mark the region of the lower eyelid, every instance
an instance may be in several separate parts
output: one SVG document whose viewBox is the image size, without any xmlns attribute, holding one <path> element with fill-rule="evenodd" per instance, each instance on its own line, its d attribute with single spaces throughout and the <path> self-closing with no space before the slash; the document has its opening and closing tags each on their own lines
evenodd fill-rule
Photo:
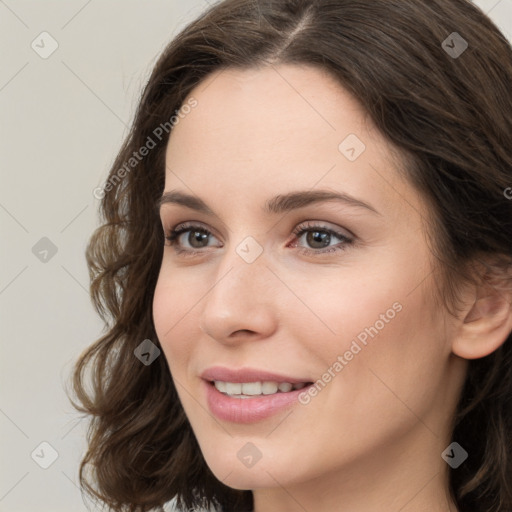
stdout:
<svg viewBox="0 0 512 512">
<path fill-rule="evenodd" d="M 354 245 L 353 241 L 348 239 L 341 239 L 341 241 L 333 245 L 331 245 L 321 249 L 314 249 L 297 245 L 295 241 L 293 248 L 297 250 L 301 253 L 308 256 L 315 256 L 319 257 L 325 255 L 349 249 L 350 246 Z"/>
</svg>

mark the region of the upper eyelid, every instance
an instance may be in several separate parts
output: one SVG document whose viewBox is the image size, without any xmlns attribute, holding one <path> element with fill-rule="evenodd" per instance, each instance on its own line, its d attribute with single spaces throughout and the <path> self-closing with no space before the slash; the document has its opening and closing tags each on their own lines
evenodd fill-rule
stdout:
<svg viewBox="0 0 512 512">
<path fill-rule="evenodd" d="M 296 228 L 294 228 L 292 232 L 300 231 L 304 231 L 311 230 L 317 228 L 325 230 L 334 232 L 335 233 L 339 232 L 339 235 L 345 236 L 347 238 L 356 238 L 356 235 L 352 231 L 345 227 L 337 226 L 332 226 L 333 223 L 322 221 L 304 221 L 297 224 Z M 347 233 L 345 235 L 343 231 Z"/>
<path fill-rule="evenodd" d="M 175 224 L 170 230 L 171 233 L 177 231 L 187 231 L 191 230 L 195 228 L 201 228 L 218 238 L 216 234 L 216 230 L 213 229 L 199 221 L 185 221 Z"/>
<path fill-rule="evenodd" d="M 291 230 L 294 231 L 300 227 L 303 228 L 315 228 L 334 229 L 332 230 L 341 229 L 350 232 L 347 228 L 335 226 L 332 222 L 320 220 L 305 220 L 295 224 L 295 227 Z M 178 230 L 185 226 L 187 229 L 190 228 L 199 227 L 211 232 L 214 233 L 218 230 L 212 228 L 201 221 L 195 220 L 190 221 L 184 221 L 176 223 L 168 223 L 173 225 L 170 231 Z M 162 225 L 165 226 L 166 222 L 162 221 Z"/>
<path fill-rule="evenodd" d="M 290 232 L 295 236 L 301 235 L 305 232 L 316 229 L 330 232 L 339 238 L 354 240 L 356 237 L 351 231 L 345 228 L 329 226 L 330 222 L 317 220 L 308 220 L 297 223 L 295 227 Z M 201 221 L 185 221 L 176 224 L 169 230 L 169 234 L 174 233 L 177 231 L 181 231 L 180 235 L 184 232 L 192 230 L 195 228 L 201 228 L 218 239 L 220 238 L 216 233 L 216 231 L 206 226 Z M 346 230 L 347 234 L 341 232 Z"/>
<path fill-rule="evenodd" d="M 166 220 L 164 215 L 159 216 L 161 220 L 161 224 L 165 230 L 171 232 L 177 229 L 182 225 L 187 225 L 191 228 L 196 226 L 201 227 L 210 232 L 216 236 L 215 233 L 221 234 L 217 229 L 211 227 L 203 221 L 197 220 L 186 220 L 179 222 L 169 222 Z M 227 230 L 229 234 L 233 232 L 227 226 L 222 223 L 222 228 Z M 168 228 L 165 227 L 168 226 Z"/>
<path fill-rule="evenodd" d="M 172 208 L 173 206 L 177 208 L 179 212 L 186 212 L 194 214 L 195 208 L 189 208 L 185 205 L 181 205 L 180 203 L 168 203 L 164 202 L 159 205 L 157 209 L 157 216 L 159 216 L 161 220 L 162 224 L 166 224 L 165 219 L 168 214 L 166 211 L 168 207 Z M 226 230 L 230 234 L 231 230 L 217 215 L 213 214 L 213 219 L 221 224 L 222 228 Z M 210 216 L 212 213 L 197 211 L 198 215 L 203 215 Z M 196 222 L 202 225 L 202 221 L 196 220 L 190 221 L 183 221 L 183 223 L 188 222 Z M 179 214 L 181 217 L 181 213 Z M 182 222 L 178 223 L 181 224 Z"/>
<path fill-rule="evenodd" d="M 204 210 L 200 207 L 190 206 L 186 202 L 176 201 L 167 201 L 165 200 L 158 203 L 158 212 L 163 224 L 167 213 L 177 208 L 180 216 L 185 212 L 194 215 L 194 211 L 199 215 L 205 215 L 212 218 L 216 222 L 220 223 L 222 227 L 228 234 L 232 234 L 230 227 L 217 215 L 208 208 Z M 281 218 L 277 223 L 278 224 L 289 215 L 306 216 L 308 211 L 314 215 L 316 208 L 321 209 L 316 213 L 320 213 L 324 207 L 328 209 L 324 213 L 330 216 L 329 210 L 336 214 L 336 210 L 332 211 L 330 207 L 336 207 L 339 201 L 332 199 L 319 199 L 311 201 L 306 204 L 289 209 L 286 209 Z M 343 200 L 350 204 L 359 203 L 357 206 L 364 205 L 366 211 L 370 211 L 381 218 L 383 218 L 381 213 L 376 210 L 372 207 L 358 200 L 353 201 L 348 195 L 349 200 Z M 345 227 L 342 228 L 355 238 L 356 236 L 352 231 Z M 331 191 L 316 191 L 320 194 L 327 194 Z M 349 209 L 347 213 L 350 218 L 353 212 Z M 272 212 L 276 215 L 280 212 Z M 201 223 L 201 221 L 192 221 L 197 222 Z M 328 222 L 326 221 L 317 221 L 320 222 Z M 192 195 L 192 199 L 196 199 Z M 346 195 L 342 194 L 343 198 Z M 183 194 L 176 194 L 180 196 Z"/>
</svg>

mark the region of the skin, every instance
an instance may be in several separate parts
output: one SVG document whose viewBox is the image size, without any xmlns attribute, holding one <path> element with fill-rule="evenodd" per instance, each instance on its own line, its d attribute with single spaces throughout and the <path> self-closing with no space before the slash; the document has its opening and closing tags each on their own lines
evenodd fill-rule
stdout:
<svg viewBox="0 0 512 512">
<path fill-rule="evenodd" d="M 200 197 L 219 218 L 174 203 L 161 206 L 162 226 L 167 235 L 178 223 L 193 222 L 213 233 L 200 253 L 186 258 L 167 242 L 154 298 L 154 323 L 182 403 L 206 461 L 217 478 L 232 488 L 254 490 L 256 512 L 334 511 L 367 512 L 373 511 L 430 512 L 457 510 L 448 493 L 448 466 L 440 455 L 451 442 L 451 422 L 467 369 L 467 360 L 453 353 L 457 344 L 466 357 L 478 357 L 499 345 L 488 340 L 484 349 L 471 351 L 463 319 L 471 309 L 474 337 L 480 336 L 474 289 L 461 317 L 452 317 L 434 298 L 433 290 L 439 275 L 434 269 L 425 231 L 429 210 L 419 193 L 400 176 L 390 145 L 371 124 L 357 101 L 325 72 L 311 67 L 280 65 L 247 70 L 228 69 L 211 75 L 191 93 L 199 105 L 174 127 L 167 149 L 165 191 L 177 190 Z M 199 375 L 206 368 L 217 365 L 233 368 L 248 366 L 316 382 L 347 351 L 358 334 L 374 324 L 397 302 L 403 307 L 306 406 L 298 404 L 267 419 L 244 426 L 220 420 L 209 412 Z M 267 200 L 279 194 L 311 189 L 344 192 L 372 205 L 377 212 L 333 201 L 314 204 L 283 214 L 266 214 L 262 208 Z M 356 238 L 342 250 L 322 254 L 303 234 L 298 240 L 293 230 L 309 221 Z M 367 149 L 352 163 L 337 148 L 350 133 L 365 143 Z M 246 263 L 235 250 L 248 235 L 254 238 L 264 251 L 253 263 Z M 245 467 L 236 454 L 248 441 L 254 444 L 263 456 L 252 468 Z M 191 250 L 188 234 L 181 235 L 181 248 Z M 343 244 L 333 236 L 329 248 Z M 501 337 L 511 325 L 509 316 Z"/>
</svg>

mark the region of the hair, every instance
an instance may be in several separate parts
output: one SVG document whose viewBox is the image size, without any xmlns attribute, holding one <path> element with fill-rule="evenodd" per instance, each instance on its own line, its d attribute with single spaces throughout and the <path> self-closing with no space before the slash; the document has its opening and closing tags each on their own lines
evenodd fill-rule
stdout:
<svg viewBox="0 0 512 512">
<path fill-rule="evenodd" d="M 104 335 L 82 353 L 73 371 L 73 389 L 79 402 L 72 405 L 90 417 L 87 451 L 80 465 L 80 484 L 89 496 L 116 511 L 145 512 L 175 499 L 180 509 L 211 505 L 224 512 L 252 511 L 252 492 L 232 489 L 218 481 L 207 466 L 174 387 L 165 356 L 145 367 L 134 355 L 134 349 L 146 338 L 159 345 L 152 317 L 152 302 L 162 257 L 164 237 L 155 205 L 164 190 L 166 144 L 172 131 L 166 122 L 177 114 L 195 87 L 213 72 L 228 68 L 244 69 L 280 64 L 310 65 L 325 70 L 358 100 L 371 120 L 402 157 L 404 176 L 429 203 L 431 216 L 427 224 L 441 277 L 439 295 L 446 307 L 455 308 L 461 285 L 498 279 L 509 285 L 512 254 L 512 203 L 503 192 L 512 185 L 512 48 L 504 36 L 486 15 L 468 0 L 227 0 L 214 5 L 178 34 L 162 52 L 142 93 L 134 121 L 112 167 L 101 203 L 102 224 L 92 235 L 87 251 L 92 301 L 106 325 Z M 468 362 L 467 376 L 453 420 L 453 439 L 469 451 L 470 457 L 457 470 L 450 470 L 450 490 L 458 508 L 475 512 L 500 512 L 512 507 L 512 343 L 510 334 L 504 344 L 489 356 Z M 469 43 L 461 56 L 449 55 L 445 43 L 455 30 Z M 156 146 L 135 164 L 129 159 L 151 140 Z M 475 261 L 485 269 L 477 275 Z"/>
</svg>

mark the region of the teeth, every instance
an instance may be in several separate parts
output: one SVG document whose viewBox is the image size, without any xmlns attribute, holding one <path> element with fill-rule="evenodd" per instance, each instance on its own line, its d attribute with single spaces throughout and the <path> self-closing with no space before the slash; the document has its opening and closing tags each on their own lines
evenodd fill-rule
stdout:
<svg viewBox="0 0 512 512">
<path fill-rule="evenodd" d="M 276 382 L 263 382 L 262 387 L 262 393 L 265 395 L 273 394 L 277 392 L 278 390 L 278 383 Z"/>
<path fill-rule="evenodd" d="M 245 395 L 260 395 L 262 391 L 262 384 L 259 382 L 255 382 L 251 383 L 243 383 L 241 387 L 242 389 L 242 393 Z"/>
<path fill-rule="evenodd" d="M 243 393 L 242 392 L 242 384 L 240 383 L 231 383 L 227 382 L 226 384 L 225 382 L 226 389 L 226 393 L 230 395 L 239 394 Z"/>
<path fill-rule="evenodd" d="M 279 392 L 288 392 L 297 389 L 302 389 L 307 383 L 298 383 L 294 384 L 286 382 L 279 383 L 274 381 L 253 382 L 243 383 L 235 383 L 220 381 L 214 381 L 214 384 L 217 390 L 225 394 L 239 398 L 247 398 L 252 396 L 269 395 Z"/>
<path fill-rule="evenodd" d="M 215 381 L 215 386 L 217 390 L 221 392 L 226 393 L 226 383 L 222 381 Z"/>
</svg>

